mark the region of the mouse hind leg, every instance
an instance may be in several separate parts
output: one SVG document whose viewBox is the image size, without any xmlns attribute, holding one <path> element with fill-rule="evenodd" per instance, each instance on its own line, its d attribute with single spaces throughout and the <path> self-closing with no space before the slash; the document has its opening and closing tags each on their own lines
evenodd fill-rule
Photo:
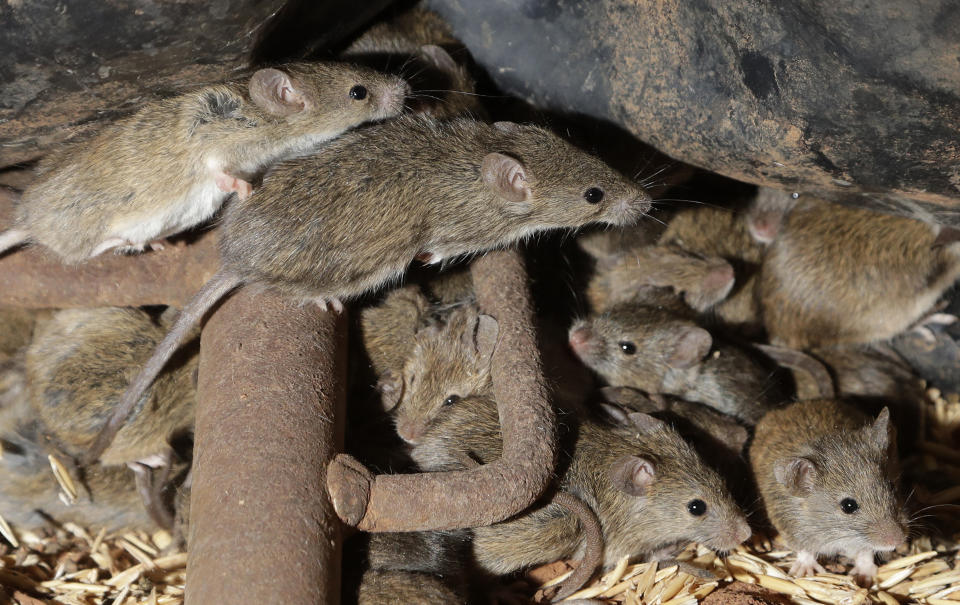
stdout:
<svg viewBox="0 0 960 605">
<path fill-rule="evenodd" d="M 165 529 L 172 529 L 174 525 L 174 516 L 166 506 L 163 499 L 163 494 L 172 464 L 172 453 L 169 449 L 165 452 L 126 464 L 134 472 L 136 486 L 146 509 L 151 518 L 161 527 Z"/>
<path fill-rule="evenodd" d="M 244 180 L 226 173 L 222 171 L 218 171 L 215 175 L 215 183 L 220 190 L 228 193 L 235 192 L 240 200 L 246 199 L 252 193 L 253 189 L 252 185 L 248 182 Z"/>
</svg>

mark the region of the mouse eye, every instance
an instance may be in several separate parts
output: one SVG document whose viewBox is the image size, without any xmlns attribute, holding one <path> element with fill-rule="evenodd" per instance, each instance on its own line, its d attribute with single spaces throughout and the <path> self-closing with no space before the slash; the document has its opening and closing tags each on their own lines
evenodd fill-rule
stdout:
<svg viewBox="0 0 960 605">
<path fill-rule="evenodd" d="M 699 499 L 694 499 L 687 503 L 687 508 L 690 514 L 694 516 L 701 516 L 706 513 L 707 508 L 707 504 L 703 500 Z"/>
<path fill-rule="evenodd" d="M 349 92 L 350 97 L 355 100 L 363 100 L 367 95 L 367 88 L 359 84 L 352 87 Z"/>
<path fill-rule="evenodd" d="M 618 343 L 618 345 L 622 352 L 626 355 L 634 355 L 636 352 L 636 347 L 634 343 L 627 341 L 622 341 Z"/>
<path fill-rule="evenodd" d="M 595 204 L 601 202 L 604 198 L 604 192 L 602 189 L 595 187 L 591 187 L 584 192 L 584 198 L 587 202 L 591 204 Z"/>
<path fill-rule="evenodd" d="M 840 504 L 841 510 L 846 514 L 853 514 L 859 509 L 859 505 L 857 501 L 851 498 L 844 498 Z"/>
<path fill-rule="evenodd" d="M 460 401 L 461 397 L 457 395 L 450 395 L 444 400 L 443 405 L 446 406 L 452 405 Z"/>
</svg>

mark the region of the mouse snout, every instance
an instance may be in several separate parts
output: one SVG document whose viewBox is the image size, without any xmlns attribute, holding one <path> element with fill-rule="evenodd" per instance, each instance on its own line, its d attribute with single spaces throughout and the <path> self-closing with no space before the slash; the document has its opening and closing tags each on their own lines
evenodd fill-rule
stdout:
<svg viewBox="0 0 960 605">
<path fill-rule="evenodd" d="M 592 330 L 587 326 L 583 325 L 575 326 L 569 331 L 568 341 L 571 348 L 578 357 L 583 357 L 592 353 L 595 346 L 595 339 Z"/>
<path fill-rule="evenodd" d="M 641 217 L 649 212 L 652 207 L 652 200 L 648 194 L 642 190 L 637 194 L 630 194 L 620 197 L 612 202 L 607 211 L 607 222 L 615 226 L 629 226 L 639 221 Z"/>
<path fill-rule="evenodd" d="M 747 540 L 752 534 L 751 528 L 745 519 L 739 516 L 733 524 L 733 529 L 731 533 L 732 539 L 735 543 L 737 545 L 741 544 Z"/>
<path fill-rule="evenodd" d="M 419 443 L 423 436 L 424 428 L 421 424 L 415 421 L 407 420 L 399 420 L 396 425 L 397 434 L 406 442 L 415 445 Z"/>
<path fill-rule="evenodd" d="M 881 525 L 877 529 L 875 544 L 876 549 L 882 551 L 888 551 L 893 550 L 906 540 L 906 535 L 904 529 L 900 524 L 891 521 Z"/>
</svg>

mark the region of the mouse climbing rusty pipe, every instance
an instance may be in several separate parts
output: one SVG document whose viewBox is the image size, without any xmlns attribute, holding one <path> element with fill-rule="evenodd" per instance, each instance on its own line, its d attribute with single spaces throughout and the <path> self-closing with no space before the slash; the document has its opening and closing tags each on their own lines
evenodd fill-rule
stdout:
<svg viewBox="0 0 960 605">
<path fill-rule="evenodd" d="M 365 531 L 409 531 L 458 528 L 493 524 L 519 512 L 534 502 L 548 485 L 553 472 L 556 450 L 556 424 L 541 366 L 534 325 L 534 314 L 526 274 L 520 254 L 514 250 L 491 253 L 473 262 L 472 271 L 474 285 L 481 310 L 497 319 L 500 327 L 500 340 L 491 360 L 491 374 L 503 429 L 503 456 L 499 461 L 472 470 L 411 475 L 374 475 L 353 458 L 345 454 L 337 456 L 328 469 L 327 486 L 336 511 L 342 520 Z"/>
</svg>

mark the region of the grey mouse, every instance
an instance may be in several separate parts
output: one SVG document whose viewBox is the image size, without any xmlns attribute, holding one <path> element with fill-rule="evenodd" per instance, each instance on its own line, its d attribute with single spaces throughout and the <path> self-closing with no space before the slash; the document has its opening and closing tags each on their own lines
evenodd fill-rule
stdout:
<svg viewBox="0 0 960 605">
<path fill-rule="evenodd" d="M 767 411 L 787 400 L 788 394 L 773 374 L 775 366 L 754 352 L 721 342 L 715 343 L 712 334 L 695 323 L 673 296 L 660 293 L 649 293 L 647 301 L 621 304 L 604 313 L 590 316 L 574 323 L 569 332 L 570 347 L 579 358 L 611 386 L 631 387 L 653 394 L 666 394 L 701 403 L 750 424 L 757 422 Z"/>
<path fill-rule="evenodd" d="M 222 266 L 186 306 L 176 323 L 134 382 L 89 455 L 95 460 L 188 332 L 218 300 L 243 283 L 269 288 L 298 301 L 341 307 L 340 299 L 357 296 L 400 278 L 414 257 L 434 264 L 449 258 L 504 246 L 548 229 L 577 227 L 591 223 L 622 225 L 636 222 L 651 208 L 647 192 L 600 161 L 540 127 L 510 123 L 488 124 L 465 118 L 443 121 L 420 116 L 398 119 L 346 134 L 316 155 L 282 163 L 269 172 L 257 193 L 230 206 L 224 216 L 220 243 Z"/>
<path fill-rule="evenodd" d="M 162 245 L 161 240 L 209 220 L 232 192 L 243 198 L 252 192 L 251 182 L 274 162 L 305 154 L 347 130 L 362 123 L 394 116 L 402 111 L 409 86 L 398 77 L 343 63 L 299 63 L 255 71 L 246 84 L 237 81 L 213 86 L 150 103 L 131 116 L 44 159 L 35 182 L 25 190 L 17 204 L 14 226 L 0 235 L 0 252 L 24 243 L 40 244 L 68 263 L 77 263 L 111 249 L 138 251 Z"/>
<path fill-rule="evenodd" d="M 608 568 L 624 556 L 666 557 L 678 546 L 693 540 L 720 551 L 731 550 L 751 535 L 748 524 L 727 490 L 721 477 L 705 465 L 695 451 L 667 424 L 648 415 L 613 410 L 609 424 L 577 419 L 572 455 L 557 486 L 581 499 L 595 512 L 601 524 L 605 547 L 602 561 Z M 549 499 L 509 521 L 474 530 L 474 554 L 480 567 L 501 574 L 537 564 L 580 555 L 583 544 L 577 520 Z M 422 469 L 438 471 L 464 468 L 465 455 L 487 464 L 500 456 L 502 444 L 495 401 L 485 397 L 471 397 L 445 408 L 419 444 L 412 449 L 412 456 Z"/>
<path fill-rule="evenodd" d="M 845 554 L 856 562 L 852 572 L 859 583 L 869 586 L 876 575 L 874 553 L 891 551 L 905 541 L 907 521 L 896 483 L 898 471 L 888 412 L 885 408 L 874 421 L 851 406 L 826 399 L 799 402 L 771 412 L 757 425 L 750 451 L 751 465 L 768 517 L 788 546 L 799 553 L 789 573 L 805 576 L 825 569 L 816 561 L 819 555 Z"/>
</svg>

